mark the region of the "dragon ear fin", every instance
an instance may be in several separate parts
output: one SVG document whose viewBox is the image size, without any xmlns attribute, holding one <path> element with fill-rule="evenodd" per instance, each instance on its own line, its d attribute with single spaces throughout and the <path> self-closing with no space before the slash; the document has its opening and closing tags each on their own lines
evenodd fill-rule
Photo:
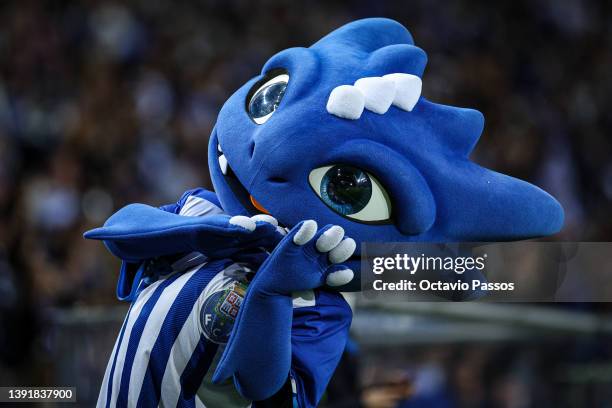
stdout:
<svg viewBox="0 0 612 408">
<path fill-rule="evenodd" d="M 482 113 L 473 109 L 463 108 L 435 103 L 421 97 L 417 106 L 430 112 L 430 124 L 435 133 L 440 139 L 440 143 L 448 148 L 449 151 L 464 157 L 468 157 L 471 153 L 476 145 L 482 133 L 484 126 L 484 117 Z"/>
<path fill-rule="evenodd" d="M 314 44 L 311 48 L 328 48 L 333 47 L 344 48 L 348 47 L 361 52 L 370 53 L 380 48 L 395 44 L 414 44 L 413 38 L 407 29 L 402 25 L 394 20 L 383 18 L 369 18 L 367 19 L 357 20 L 341 27 L 332 32 Z"/>
<path fill-rule="evenodd" d="M 372 72 L 378 75 L 384 75 L 390 73 L 402 73 L 411 74 L 415 76 L 422 77 L 427 63 L 427 55 L 422 49 L 413 45 L 405 44 L 391 44 L 378 49 L 369 55 L 366 68 L 368 72 Z"/>
</svg>

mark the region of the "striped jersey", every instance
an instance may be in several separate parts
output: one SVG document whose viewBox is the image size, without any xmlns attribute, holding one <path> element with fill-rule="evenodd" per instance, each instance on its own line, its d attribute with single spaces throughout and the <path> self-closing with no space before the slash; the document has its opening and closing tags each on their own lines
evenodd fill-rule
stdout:
<svg viewBox="0 0 612 408">
<path fill-rule="evenodd" d="M 195 252 L 180 256 L 166 273 L 151 280 L 145 279 L 134 283 L 138 287 L 122 326 L 108 362 L 97 402 L 97 407 L 182 407 L 235 408 L 263 406 L 245 399 L 237 392 L 231 379 L 221 384 L 212 384 L 212 375 L 222 355 L 248 284 L 247 276 L 253 273 L 248 265 L 230 260 L 208 260 L 201 254 Z M 324 347 L 326 341 L 341 350 L 344 346 L 350 318 L 350 310 L 340 295 L 318 291 L 310 291 L 294 295 L 294 316 L 292 332 L 293 368 L 288 374 L 294 395 L 293 405 L 297 407 L 315 406 L 336 365 L 334 347 L 328 347 L 329 351 L 322 351 L 311 341 L 316 337 L 321 337 Z M 200 189 L 187 192 L 178 203 L 161 209 L 187 216 L 198 216 L 221 213 L 220 206 L 210 192 Z M 317 362 L 322 357 L 326 363 Z"/>
</svg>

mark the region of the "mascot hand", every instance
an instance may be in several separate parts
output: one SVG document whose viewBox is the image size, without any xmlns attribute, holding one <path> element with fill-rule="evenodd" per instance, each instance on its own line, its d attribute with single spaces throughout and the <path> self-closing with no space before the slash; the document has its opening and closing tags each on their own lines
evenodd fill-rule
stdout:
<svg viewBox="0 0 612 408">
<path fill-rule="evenodd" d="M 273 217 L 262 214 L 251 217 L 219 214 L 196 217 L 185 216 L 171 213 L 143 204 L 131 204 L 119 210 L 108 219 L 103 227 L 94 229 L 85 233 L 85 238 L 103 240 L 111 252 L 119 258 L 129 262 L 135 262 L 154 257 L 194 251 L 200 252 L 211 258 L 224 257 L 246 249 L 261 247 L 271 250 L 276 247 L 285 234 Z"/>
<path fill-rule="evenodd" d="M 268 398 L 276 393 L 286 382 L 291 368 L 292 354 L 292 328 L 294 312 L 291 294 L 295 292 L 314 289 L 324 285 L 333 286 L 344 285 L 353 279 L 353 271 L 341 264 L 350 258 L 356 247 L 354 239 L 344 237 L 344 230 L 338 225 L 328 225 L 319 230 L 315 221 L 308 220 L 298 223 L 282 240 L 258 270 L 248 289 L 233 327 L 232 333 L 213 376 L 213 383 L 219 383 L 232 376 L 237 389 L 245 398 L 257 401 Z"/>
<path fill-rule="evenodd" d="M 356 243 L 352 238 L 345 237 L 343 228 L 337 225 L 327 225 L 319 230 L 316 221 L 308 220 L 299 223 L 286 235 L 257 272 L 253 285 L 262 293 L 289 295 L 293 292 L 313 289 L 324 285 L 333 286 L 345 285 L 352 280 L 354 275 L 353 271 L 340 263 L 349 259 L 355 251 Z"/>
<path fill-rule="evenodd" d="M 231 217 L 224 215 L 221 221 L 222 229 L 218 230 L 202 228 L 197 231 L 193 237 L 194 242 L 198 251 L 210 257 L 216 257 L 229 256 L 237 252 L 252 248 L 264 248 L 270 251 L 276 247 L 285 235 L 285 231 L 280 227 L 278 227 L 278 223 L 274 217 L 264 214 L 259 214 L 251 217 L 241 216 L 235 216 Z"/>
</svg>

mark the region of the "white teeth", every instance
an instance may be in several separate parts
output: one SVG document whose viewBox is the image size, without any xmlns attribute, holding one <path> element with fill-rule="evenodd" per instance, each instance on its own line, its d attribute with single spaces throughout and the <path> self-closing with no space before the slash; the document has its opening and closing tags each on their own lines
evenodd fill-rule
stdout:
<svg viewBox="0 0 612 408">
<path fill-rule="evenodd" d="M 329 113 L 344 119 L 354 120 L 359 119 L 364 109 L 365 100 L 362 92 L 354 86 L 346 85 L 340 85 L 332 90 L 327 103 L 326 108 Z"/>
<path fill-rule="evenodd" d="M 222 149 L 220 145 L 221 144 L 217 144 L 217 148 L 218 152 L 223 153 Z"/>
<path fill-rule="evenodd" d="M 393 73 L 379 77 L 366 77 L 358 79 L 353 86 L 347 85 L 340 85 L 333 89 L 329 96 L 326 108 L 330 114 L 346 119 L 356 120 L 360 118 L 364 109 L 380 114 L 386 113 L 392 104 L 405 111 L 412 111 L 420 97 L 422 89 L 422 79 L 415 75 L 403 73 Z"/>
<path fill-rule="evenodd" d="M 393 105 L 397 106 L 397 107 L 406 111 L 412 111 L 412 110 L 418 101 L 422 90 L 422 81 L 420 77 L 414 75 L 401 73 L 394 73 L 383 76 L 386 78 L 394 82 L 396 89 L 396 93 L 393 101 Z"/>
<path fill-rule="evenodd" d="M 218 158 L 219 164 L 222 172 L 225 176 L 227 174 L 228 164 L 228 162 L 225 156 L 223 155 L 219 156 Z"/>
<path fill-rule="evenodd" d="M 387 112 L 394 99 L 396 91 L 394 82 L 388 79 L 380 77 L 367 77 L 356 80 L 354 86 L 362 91 L 365 96 L 365 108 L 378 114 L 383 114 Z"/>
</svg>

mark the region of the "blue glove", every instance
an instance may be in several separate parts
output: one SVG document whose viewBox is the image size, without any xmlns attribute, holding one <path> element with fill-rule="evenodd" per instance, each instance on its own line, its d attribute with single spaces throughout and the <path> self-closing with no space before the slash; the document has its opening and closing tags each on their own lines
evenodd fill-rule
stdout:
<svg viewBox="0 0 612 408">
<path fill-rule="evenodd" d="M 342 227 L 328 225 L 317 231 L 317 222 L 309 220 L 297 224 L 281 242 L 262 265 L 249 286 L 243 303 L 237 316 L 231 336 L 213 377 L 213 383 L 219 383 L 233 375 L 236 388 L 246 398 L 256 401 L 265 399 L 276 393 L 287 380 L 291 364 L 292 292 L 315 289 L 324 285 L 335 286 L 344 285 L 353 278 L 353 271 L 340 264 L 353 255 L 356 245 L 353 239 L 345 238 Z"/>
<path fill-rule="evenodd" d="M 283 236 L 274 217 L 262 214 L 251 217 L 218 214 L 199 217 L 182 216 L 143 204 L 131 204 L 119 210 L 107 220 L 103 227 L 90 230 L 84 234 L 85 238 L 103 240 L 109 251 L 122 260 L 130 262 L 136 262 L 155 257 L 197 251 L 211 258 L 228 257 L 235 253 L 246 249 L 262 247 L 272 249 L 279 243 Z"/>
</svg>

